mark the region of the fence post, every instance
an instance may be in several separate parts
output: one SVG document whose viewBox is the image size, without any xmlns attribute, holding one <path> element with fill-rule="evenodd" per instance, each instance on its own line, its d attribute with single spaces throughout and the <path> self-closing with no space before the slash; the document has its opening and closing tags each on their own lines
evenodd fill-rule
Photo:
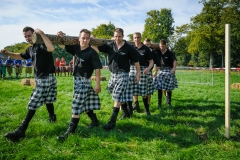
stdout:
<svg viewBox="0 0 240 160">
<path fill-rule="evenodd" d="M 230 24 L 226 24 L 225 27 L 225 134 L 226 138 L 230 139 L 230 75 L 229 77 L 230 73 Z"/>
</svg>

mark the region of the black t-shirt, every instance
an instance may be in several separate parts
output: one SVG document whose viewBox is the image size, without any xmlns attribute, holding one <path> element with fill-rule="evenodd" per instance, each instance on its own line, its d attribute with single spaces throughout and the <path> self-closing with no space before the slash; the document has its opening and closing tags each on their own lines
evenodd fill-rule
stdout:
<svg viewBox="0 0 240 160">
<path fill-rule="evenodd" d="M 159 56 L 161 64 L 160 67 L 168 67 L 172 68 L 173 66 L 173 62 L 177 60 L 175 56 L 171 51 L 167 49 L 167 50 L 163 55 L 160 50 L 156 51 L 158 52 L 158 56 Z"/>
<path fill-rule="evenodd" d="M 20 54 L 22 58 L 27 59 L 32 58 L 32 64 L 34 67 L 34 72 L 35 78 L 41 78 L 49 75 L 50 74 L 55 72 L 55 70 L 53 58 L 52 53 L 47 51 L 47 47 L 43 44 L 34 44 L 34 45 L 27 48 L 24 52 Z"/>
<path fill-rule="evenodd" d="M 138 53 L 139 57 L 139 60 L 140 66 L 148 66 L 149 64 L 149 60 L 153 60 L 153 56 L 151 51 L 147 46 L 143 45 L 142 46 L 141 48 L 137 48 L 134 44 L 133 47 L 137 50 L 139 54 Z M 134 63 L 135 62 L 131 61 L 131 65 L 134 65 Z"/>
<path fill-rule="evenodd" d="M 135 49 L 129 44 L 125 41 L 124 45 L 118 50 L 118 49 L 116 44 L 114 40 L 113 42 L 109 42 L 101 46 L 98 46 L 99 51 L 102 52 L 107 53 L 109 58 L 109 63 L 108 63 L 110 72 L 115 72 L 120 71 L 129 72 L 130 70 L 130 61 L 133 61 L 134 63 L 139 62 L 138 54 L 139 54 L 136 49 Z"/>
<path fill-rule="evenodd" d="M 154 60 L 154 64 L 156 64 L 156 66 L 161 66 L 160 57 L 159 59 L 158 53 L 154 50 L 152 50 L 153 60 Z"/>
<path fill-rule="evenodd" d="M 81 76 L 82 77 L 89 78 L 91 77 L 94 70 L 95 69 L 101 69 L 102 67 L 102 65 L 97 52 L 92 48 L 90 46 L 87 48 L 83 50 L 80 49 L 80 45 L 66 45 L 65 48 L 67 52 L 74 56 L 74 71 L 73 75 L 77 77 Z"/>
</svg>

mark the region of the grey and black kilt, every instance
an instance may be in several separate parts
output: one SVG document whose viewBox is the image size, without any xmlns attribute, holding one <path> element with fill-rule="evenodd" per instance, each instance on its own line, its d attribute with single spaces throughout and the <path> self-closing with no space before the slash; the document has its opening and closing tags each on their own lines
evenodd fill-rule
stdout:
<svg viewBox="0 0 240 160">
<path fill-rule="evenodd" d="M 147 87 L 147 95 L 149 95 L 153 94 L 156 90 L 154 87 L 153 79 L 152 75 L 152 71 L 151 70 L 148 74 Z"/>
<path fill-rule="evenodd" d="M 178 87 L 177 79 L 176 78 L 175 74 L 170 74 L 170 72 L 172 69 L 173 68 L 164 67 L 166 68 L 161 68 L 160 71 L 154 80 L 154 85 L 155 89 L 156 89 L 171 91 L 176 88 Z"/>
<path fill-rule="evenodd" d="M 125 94 L 126 96 L 126 100 L 128 101 L 132 101 L 132 96 L 145 96 L 149 94 L 152 94 L 154 91 L 155 90 L 153 84 L 152 75 L 151 73 L 145 74 L 143 74 L 144 69 L 148 67 L 142 66 L 140 66 L 141 74 L 140 80 L 137 84 L 135 81 L 136 76 L 137 72 L 135 66 L 131 64 L 129 76 L 129 82 L 126 91 L 127 94 Z"/>
<path fill-rule="evenodd" d="M 75 115 L 79 115 L 84 112 L 90 110 L 99 110 L 100 108 L 100 100 L 98 94 L 96 94 L 92 86 L 91 85 L 91 79 L 87 79 L 83 77 L 74 77 L 74 92 L 72 104 L 72 114 Z"/>
<path fill-rule="evenodd" d="M 119 72 L 117 73 L 111 73 L 111 75 L 110 79 L 108 83 L 107 89 L 109 93 L 112 93 L 112 99 L 116 102 L 126 102 L 126 96 L 127 98 L 126 94 L 130 94 L 126 92 L 127 84 L 128 86 L 129 77 L 129 73 L 127 72 Z"/>
<path fill-rule="evenodd" d="M 148 94 L 148 86 L 149 74 L 143 74 L 143 71 L 148 67 L 146 66 L 140 66 L 140 70 L 141 74 L 140 81 L 137 83 L 133 82 L 135 83 L 131 83 L 133 84 L 133 95 L 136 96 L 147 96 Z M 134 75 L 135 78 L 137 74 L 136 68 L 135 66 L 131 65 L 130 71 L 130 75 Z"/>
<path fill-rule="evenodd" d="M 56 79 L 53 74 L 48 74 L 50 75 L 42 78 L 36 78 L 35 80 L 36 86 L 32 92 L 27 108 L 32 110 L 36 110 L 38 108 L 42 105 L 46 103 L 52 103 L 56 101 L 57 89 L 57 83 Z"/>
</svg>

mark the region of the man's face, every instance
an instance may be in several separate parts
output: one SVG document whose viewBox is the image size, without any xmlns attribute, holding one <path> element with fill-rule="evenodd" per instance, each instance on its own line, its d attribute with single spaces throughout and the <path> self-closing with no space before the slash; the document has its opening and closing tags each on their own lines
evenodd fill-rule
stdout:
<svg viewBox="0 0 240 160">
<path fill-rule="evenodd" d="M 161 50 L 161 51 L 165 51 L 167 47 L 166 44 L 161 44 L 160 42 L 159 46 Z"/>
<path fill-rule="evenodd" d="M 26 41 L 31 44 L 33 43 L 32 40 L 32 36 L 33 34 L 31 30 L 26 31 L 28 32 L 23 32 L 23 34 L 25 38 Z"/>
<path fill-rule="evenodd" d="M 114 39 L 116 43 L 121 43 L 123 41 L 123 37 L 122 33 L 118 32 L 114 32 Z"/>
<path fill-rule="evenodd" d="M 140 44 L 141 42 L 141 36 L 138 34 L 134 34 L 133 37 L 135 44 Z"/>
<path fill-rule="evenodd" d="M 151 46 L 151 42 L 144 41 L 144 45 L 147 45 L 145 46 L 150 47 Z"/>
<path fill-rule="evenodd" d="M 89 45 L 90 40 L 90 36 L 89 33 L 82 32 L 80 35 L 79 40 L 81 48 L 87 48 Z"/>
</svg>

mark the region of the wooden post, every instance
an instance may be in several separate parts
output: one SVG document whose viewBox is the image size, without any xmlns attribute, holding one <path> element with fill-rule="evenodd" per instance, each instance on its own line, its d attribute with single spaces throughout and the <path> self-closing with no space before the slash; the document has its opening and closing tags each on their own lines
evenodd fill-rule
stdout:
<svg viewBox="0 0 240 160">
<path fill-rule="evenodd" d="M 46 35 L 50 40 L 53 44 L 64 45 L 74 45 L 79 44 L 78 37 L 72 36 L 66 36 L 62 38 L 57 36 L 57 35 L 46 34 Z M 108 42 L 112 42 L 113 40 L 108 39 L 104 39 L 96 38 L 95 39 L 91 38 L 90 43 L 90 45 L 97 46 L 103 45 L 104 44 Z M 33 33 L 32 39 L 33 43 L 38 44 L 43 44 L 44 42 L 42 38 L 39 34 Z M 159 44 L 157 43 L 152 43 L 150 47 L 150 48 L 155 49 L 159 49 Z M 134 42 L 126 41 L 130 44 L 134 44 Z"/>
<path fill-rule="evenodd" d="M 225 134 L 226 138 L 230 139 L 230 24 L 226 24 L 225 27 Z"/>
</svg>

